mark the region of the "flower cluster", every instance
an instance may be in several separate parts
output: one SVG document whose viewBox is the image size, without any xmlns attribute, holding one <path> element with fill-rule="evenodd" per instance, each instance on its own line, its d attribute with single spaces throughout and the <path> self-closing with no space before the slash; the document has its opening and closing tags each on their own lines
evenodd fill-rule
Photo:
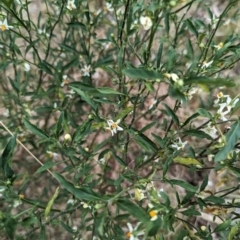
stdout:
<svg viewBox="0 0 240 240">
<path fill-rule="evenodd" d="M 227 121 L 226 115 L 228 115 L 235 106 L 236 104 L 239 100 L 238 98 L 232 99 L 229 95 L 225 95 L 221 92 L 220 91 L 217 95 L 217 99 L 214 101 L 214 105 L 217 107 L 218 107 L 217 113 L 217 117 L 223 121 Z"/>
</svg>

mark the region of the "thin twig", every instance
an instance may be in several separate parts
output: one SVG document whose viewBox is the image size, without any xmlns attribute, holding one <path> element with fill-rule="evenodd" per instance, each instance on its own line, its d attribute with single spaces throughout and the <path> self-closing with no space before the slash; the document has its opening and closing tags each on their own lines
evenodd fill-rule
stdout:
<svg viewBox="0 0 240 240">
<path fill-rule="evenodd" d="M 16 138 L 17 143 L 23 147 L 41 166 L 45 166 L 44 165 L 36 156 L 32 154 L 22 142 Z M 12 136 L 14 136 L 14 135 L 1 120 L 0 123 L 5 130 Z M 55 179 L 55 177 L 52 172 L 48 169 L 46 170 L 49 172 Z"/>
</svg>

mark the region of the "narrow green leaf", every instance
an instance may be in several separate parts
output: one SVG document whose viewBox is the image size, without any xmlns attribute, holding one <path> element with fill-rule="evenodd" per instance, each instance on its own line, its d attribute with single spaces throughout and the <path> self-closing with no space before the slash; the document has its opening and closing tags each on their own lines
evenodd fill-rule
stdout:
<svg viewBox="0 0 240 240">
<path fill-rule="evenodd" d="M 202 138 L 200 139 L 205 138 L 211 140 L 212 140 L 212 137 L 206 133 L 200 130 L 192 129 L 188 130 L 184 130 L 184 134 L 188 136 L 193 136 L 198 138 Z"/>
<path fill-rule="evenodd" d="M 160 43 L 157 55 L 156 60 L 157 60 L 156 63 L 156 67 L 159 68 L 160 66 L 162 54 L 163 48 L 163 43 Z"/>
<path fill-rule="evenodd" d="M 208 174 L 206 174 L 202 183 L 200 187 L 200 192 L 204 190 L 208 184 Z"/>
<path fill-rule="evenodd" d="M 70 86 L 75 92 L 79 94 L 84 101 L 86 101 L 86 103 L 88 103 L 95 111 L 97 107 L 96 104 L 92 100 L 89 95 L 84 92 L 83 91 L 72 86 Z"/>
<path fill-rule="evenodd" d="M 215 196 L 209 196 L 203 199 L 205 200 L 203 201 L 207 202 L 207 201 L 211 202 L 215 204 L 221 204 L 225 203 L 225 200 L 223 198 Z"/>
<path fill-rule="evenodd" d="M 42 138 L 47 139 L 49 138 L 47 134 L 42 130 L 40 129 L 35 125 L 29 122 L 27 119 L 23 118 L 23 122 L 26 128 L 36 135 Z"/>
<path fill-rule="evenodd" d="M 184 83 L 185 85 L 194 84 L 203 84 L 209 86 L 218 87 L 222 86 L 233 87 L 236 85 L 234 82 L 227 79 L 221 78 L 210 78 L 202 76 L 198 77 L 198 76 L 194 77 L 191 77 L 187 79 L 184 79 Z"/>
<path fill-rule="evenodd" d="M 225 159 L 227 159 L 226 158 L 228 154 L 234 147 L 238 141 L 240 137 L 240 121 L 238 120 L 232 125 L 230 130 L 227 132 L 226 137 L 226 144 L 215 156 L 214 161 L 219 162 L 217 161 L 221 161 Z"/>
<path fill-rule="evenodd" d="M 197 113 L 201 116 L 211 119 L 213 118 L 211 114 L 211 112 L 210 114 L 207 110 L 200 108 L 198 108 L 197 111 Z"/>
<path fill-rule="evenodd" d="M 233 225 L 228 236 L 228 240 L 233 240 L 236 235 L 238 232 L 238 224 L 237 223 Z"/>
<path fill-rule="evenodd" d="M 75 231 L 69 226 L 65 223 L 61 221 L 62 222 L 60 222 L 62 227 L 68 232 L 72 234 L 75 234 L 77 232 Z"/>
<path fill-rule="evenodd" d="M 97 196 L 97 194 L 93 192 L 93 190 L 87 187 L 78 187 L 80 188 L 75 187 L 72 183 L 68 181 L 62 176 L 59 173 L 55 172 L 53 173 L 55 177 L 64 188 L 69 192 L 79 199 L 87 201 L 100 200 L 101 198 Z"/>
<path fill-rule="evenodd" d="M 117 161 L 118 162 L 123 166 L 126 167 L 127 165 L 124 161 L 123 159 L 122 159 L 118 156 L 117 155 L 113 150 L 112 153 L 114 157 Z"/>
<path fill-rule="evenodd" d="M 48 63 L 45 61 L 43 61 L 39 63 L 38 67 L 42 70 L 50 75 L 54 75 L 51 69 L 52 66 Z"/>
<path fill-rule="evenodd" d="M 57 198 L 59 191 L 59 187 L 56 188 L 58 189 L 56 189 L 54 194 L 48 203 L 44 212 L 44 215 L 46 219 L 47 219 L 47 218 L 49 214 L 49 212 L 50 212 L 56 198 Z"/>
<path fill-rule="evenodd" d="M 154 70 L 150 70 L 134 68 L 129 68 L 131 69 L 124 69 L 122 70 L 123 74 L 124 74 L 131 78 L 137 78 L 149 80 L 163 79 L 163 78 L 162 74 Z"/>
<path fill-rule="evenodd" d="M 124 95 L 124 94 L 115 90 L 111 88 L 105 87 L 98 87 L 96 90 L 101 93 L 103 94 L 112 95 Z"/>
<path fill-rule="evenodd" d="M 194 186 L 182 180 L 172 179 L 168 181 L 171 183 L 171 184 L 180 186 L 188 191 L 193 192 L 197 192 L 198 188 L 197 186 Z"/>
<path fill-rule="evenodd" d="M 227 229 L 231 226 L 231 219 L 227 220 L 220 224 L 215 228 L 213 232 L 219 232 L 223 231 Z"/>
<path fill-rule="evenodd" d="M 139 221 L 142 222 L 149 222 L 150 220 L 150 218 L 146 212 L 140 207 L 136 205 L 130 201 L 125 199 L 120 199 L 116 201 L 118 207 L 123 210 L 128 212 Z"/>
<path fill-rule="evenodd" d="M 198 32 L 190 19 L 186 19 L 186 23 L 188 27 L 189 30 L 194 34 L 197 39 L 198 37 Z"/>
<path fill-rule="evenodd" d="M 67 64 L 63 66 L 63 72 L 74 66 L 77 66 L 78 64 L 78 59 L 80 58 L 77 57 L 72 60 Z"/>
<path fill-rule="evenodd" d="M 80 22 L 70 22 L 72 23 L 67 23 L 67 25 L 73 28 L 77 29 L 81 29 L 85 31 L 87 31 L 86 25 Z"/>
<path fill-rule="evenodd" d="M 171 72 L 175 65 L 176 64 L 177 54 L 174 48 L 172 47 L 170 47 L 166 55 L 167 57 L 167 64 L 166 68 L 167 72 Z"/>
<path fill-rule="evenodd" d="M 151 128 L 158 122 L 155 121 L 153 122 L 152 122 L 148 124 L 139 131 L 142 133 Z"/>
<path fill-rule="evenodd" d="M 9 8 L 10 8 L 14 0 L 2 0 L 3 3 Z"/>
<path fill-rule="evenodd" d="M 187 52 L 191 59 L 194 59 L 194 52 L 191 41 L 190 39 L 187 39 L 187 43 L 186 44 L 187 48 Z"/>
<path fill-rule="evenodd" d="M 185 122 L 181 125 L 181 128 L 189 124 L 191 121 L 199 116 L 199 113 L 194 113 L 194 114 L 187 118 Z"/>
<path fill-rule="evenodd" d="M 44 165 L 37 169 L 37 171 L 33 174 L 35 175 L 49 169 L 50 168 L 60 163 L 61 162 L 48 162 L 44 164 Z"/>
<path fill-rule="evenodd" d="M 116 120 L 121 119 L 122 119 L 126 116 L 131 112 L 133 111 L 133 107 L 129 107 L 122 110 L 122 111 L 118 113 L 118 114 L 115 118 Z"/>
<path fill-rule="evenodd" d="M 173 159 L 174 162 L 182 164 L 188 166 L 193 165 L 199 168 L 202 168 L 202 164 L 197 160 L 193 158 L 192 158 L 177 157 Z"/>
<path fill-rule="evenodd" d="M 190 208 L 186 210 L 181 212 L 181 214 L 188 216 L 191 216 L 189 217 L 194 216 L 201 216 L 201 213 L 193 208 Z"/>
<path fill-rule="evenodd" d="M 56 130 L 56 136 L 58 139 L 62 130 L 62 126 L 64 118 L 64 112 L 61 112 L 61 114 L 58 120 Z"/>
<path fill-rule="evenodd" d="M 1 163 L 1 167 L 3 171 L 6 178 L 11 178 L 14 174 L 13 170 L 11 168 L 11 163 L 12 157 L 14 150 L 14 149 L 16 145 L 16 137 L 15 135 L 11 137 L 4 150 L 2 154 Z"/>
<path fill-rule="evenodd" d="M 180 123 L 179 124 L 179 120 L 177 116 L 173 110 L 165 103 L 164 102 L 162 103 L 166 109 L 166 111 L 169 117 L 170 116 L 171 117 L 175 124 L 179 127 Z"/>
</svg>

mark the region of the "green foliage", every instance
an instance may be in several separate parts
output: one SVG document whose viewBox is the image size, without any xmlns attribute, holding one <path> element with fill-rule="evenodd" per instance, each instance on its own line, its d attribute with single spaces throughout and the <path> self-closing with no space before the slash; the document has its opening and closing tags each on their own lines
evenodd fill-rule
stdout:
<svg viewBox="0 0 240 240">
<path fill-rule="evenodd" d="M 214 236 L 220 239 L 239 240 L 238 203 L 240 171 L 239 162 L 239 151 L 240 125 L 238 117 L 240 105 L 237 67 L 240 59 L 239 42 L 239 1 L 155 0 L 151 1 L 139 0 L 110 1 L 50 0 L 40 1 L 18 0 L 5 0 L 0 2 L 0 54 L 1 58 L 0 105 L 1 153 L 0 164 L 0 239 L 44 239 L 60 237 L 68 239 L 162 239 L 198 239 L 214 240 Z"/>
</svg>

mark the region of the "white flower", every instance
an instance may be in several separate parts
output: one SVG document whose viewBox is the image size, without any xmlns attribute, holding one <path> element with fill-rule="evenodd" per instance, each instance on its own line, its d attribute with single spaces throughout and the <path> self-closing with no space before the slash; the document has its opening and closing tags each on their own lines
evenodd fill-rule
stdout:
<svg viewBox="0 0 240 240">
<path fill-rule="evenodd" d="M 211 125 L 211 122 L 210 122 L 202 129 L 205 133 L 209 134 L 212 138 L 216 138 L 218 135 L 217 134 L 217 130 L 215 126 Z"/>
<path fill-rule="evenodd" d="M 185 94 L 189 101 L 190 100 L 191 100 L 194 94 L 199 91 L 199 88 L 193 87 L 189 90 L 189 91 L 185 93 Z"/>
<path fill-rule="evenodd" d="M 68 0 L 67 6 L 67 10 L 68 8 L 71 12 L 73 9 L 76 9 L 76 6 L 74 1 L 76 0 Z"/>
<path fill-rule="evenodd" d="M 171 78 L 174 82 L 177 82 L 179 79 L 178 75 L 174 73 L 166 73 L 163 75 L 169 79 Z"/>
<path fill-rule="evenodd" d="M 3 112 L 3 116 L 8 117 L 9 117 L 9 109 L 7 109 Z"/>
<path fill-rule="evenodd" d="M 134 198 L 136 201 L 140 201 L 145 198 L 144 191 L 142 189 L 136 188 L 134 190 Z"/>
<path fill-rule="evenodd" d="M 63 80 L 61 84 L 61 87 L 64 87 L 64 85 L 69 83 L 68 80 L 68 76 L 67 75 L 63 75 Z"/>
<path fill-rule="evenodd" d="M 89 66 L 85 65 L 84 68 L 81 69 L 83 73 L 83 76 L 90 76 L 91 69 L 91 65 L 87 65 Z"/>
<path fill-rule="evenodd" d="M 151 28 L 153 24 L 151 18 L 150 18 L 146 16 L 141 16 L 140 19 L 140 24 L 143 26 L 144 30 L 149 30 Z"/>
<path fill-rule="evenodd" d="M 72 228 L 73 232 L 77 232 L 77 226 L 73 226 Z"/>
<path fill-rule="evenodd" d="M 13 206 L 15 208 L 22 204 L 22 201 L 20 199 L 16 199 L 15 201 L 14 199 Z"/>
<path fill-rule="evenodd" d="M 91 209 L 91 206 L 84 202 L 81 202 L 81 204 L 82 204 L 84 209 L 88 208 Z"/>
<path fill-rule="evenodd" d="M 137 229 L 140 223 L 137 224 L 135 228 L 133 228 L 131 223 L 127 223 L 128 228 L 129 230 L 126 234 L 127 237 L 131 240 L 139 240 L 138 236 L 143 235 L 144 235 L 144 231 L 138 231 Z"/>
<path fill-rule="evenodd" d="M 30 72 L 31 67 L 29 63 L 25 62 L 23 65 L 24 67 L 24 71 L 28 72 L 29 70 Z"/>
<path fill-rule="evenodd" d="M 57 108 L 57 104 L 58 103 L 54 102 L 53 107 L 54 108 L 56 109 Z"/>
<path fill-rule="evenodd" d="M 72 205 L 73 205 L 78 201 L 74 199 L 69 199 L 67 202 L 67 204 Z"/>
<path fill-rule="evenodd" d="M 154 99 L 153 98 L 150 102 L 149 110 L 153 108 L 153 107 L 157 102 L 158 101 Z"/>
<path fill-rule="evenodd" d="M 186 141 L 184 142 L 183 143 L 179 137 L 179 141 L 177 144 L 175 141 L 175 143 L 171 145 L 171 147 L 177 150 L 183 150 L 185 146 L 188 142 Z"/>
<path fill-rule="evenodd" d="M 104 157 L 100 159 L 99 158 L 98 162 L 100 165 L 104 165 L 106 161 Z"/>
<path fill-rule="evenodd" d="M 110 12 L 113 12 L 114 11 L 114 7 L 113 9 L 112 4 L 107 2 L 106 5 L 106 10 Z"/>
<path fill-rule="evenodd" d="M 49 157 L 53 158 L 57 158 L 58 154 L 54 152 L 50 151 L 46 151 L 46 152 L 49 156 Z"/>
<path fill-rule="evenodd" d="M 50 36 L 50 34 L 46 32 L 46 29 L 39 29 L 37 30 L 39 35 L 44 35 L 49 38 Z"/>
<path fill-rule="evenodd" d="M 64 139 L 66 141 L 71 141 L 72 139 L 71 135 L 69 134 L 65 134 Z"/>
<path fill-rule="evenodd" d="M 214 47 L 218 50 L 222 48 L 224 44 L 221 42 L 217 45 L 214 45 Z"/>
<path fill-rule="evenodd" d="M 111 131 L 112 135 L 112 136 L 118 132 L 116 131 L 123 131 L 123 128 L 119 127 L 118 124 L 119 124 L 121 120 L 119 119 L 115 122 L 112 120 L 107 120 L 108 126 L 107 128 L 106 126 L 106 129 Z"/>
<path fill-rule="evenodd" d="M 5 21 L 0 21 L 0 28 L 2 31 L 9 30 L 11 28 L 13 28 L 13 26 L 9 26 L 7 22 L 7 19 L 3 20 Z"/>
<path fill-rule="evenodd" d="M 204 61 L 201 67 L 203 69 L 204 68 L 208 68 L 210 65 L 211 67 L 211 65 L 213 62 L 213 60 L 212 60 L 209 62 Z"/>
</svg>

